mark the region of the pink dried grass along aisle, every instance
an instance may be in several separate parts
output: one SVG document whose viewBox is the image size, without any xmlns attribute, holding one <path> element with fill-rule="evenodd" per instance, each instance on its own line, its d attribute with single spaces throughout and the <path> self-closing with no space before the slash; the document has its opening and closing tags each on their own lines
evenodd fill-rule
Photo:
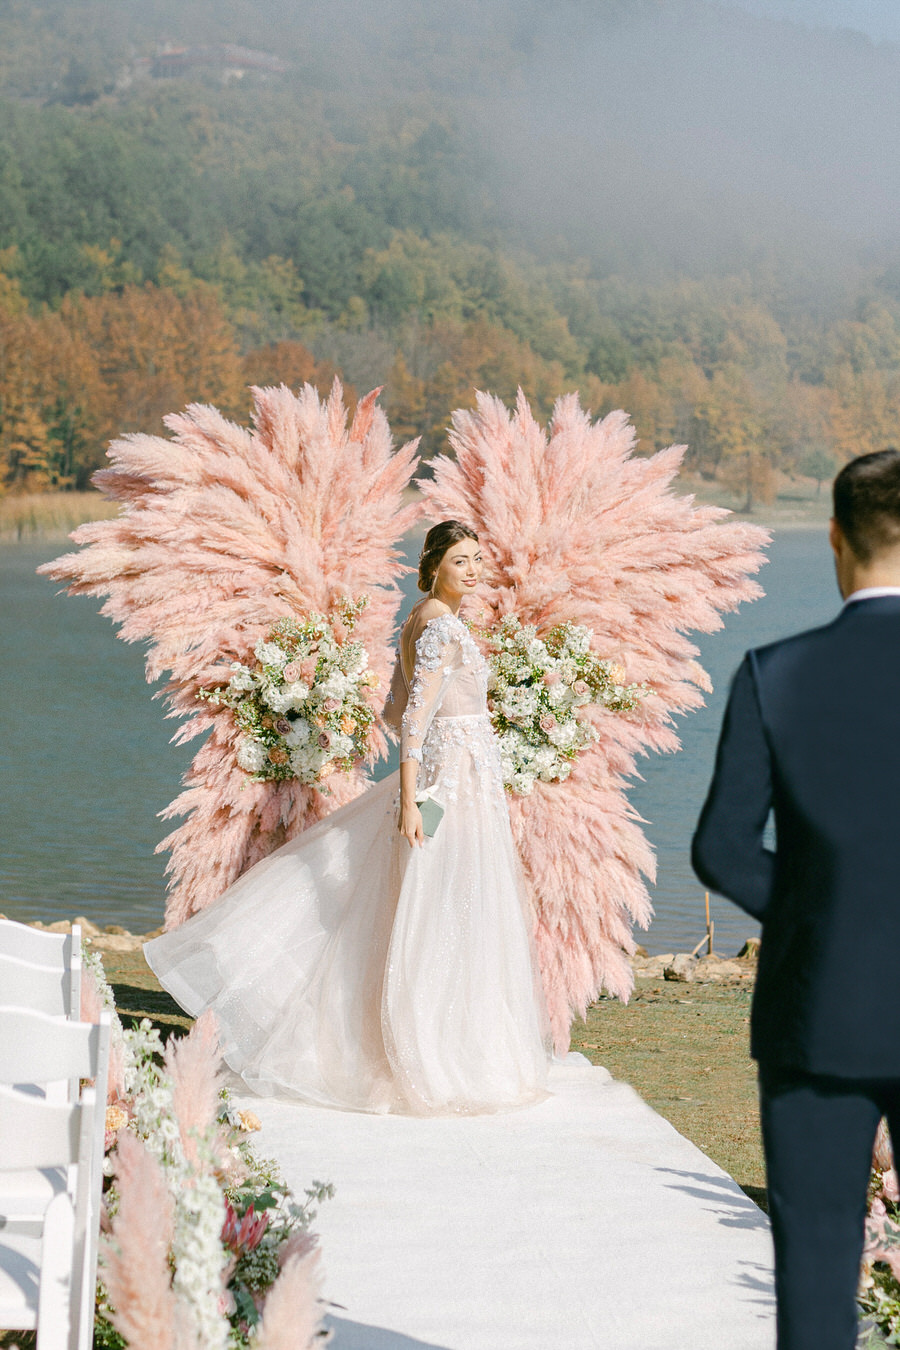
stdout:
<svg viewBox="0 0 900 1350">
<path fill-rule="evenodd" d="M 421 483 L 429 519 L 457 518 L 477 530 L 486 562 L 483 596 L 489 622 L 510 612 L 544 632 L 567 619 L 593 629 L 597 654 L 622 664 L 627 682 L 646 682 L 650 691 L 633 712 L 613 713 L 593 705 L 589 714 L 599 739 L 579 756 L 567 781 L 536 784 L 532 795 L 510 797 L 513 830 L 535 906 L 537 946 L 556 1047 L 560 1053 L 568 1047 L 570 1023 L 604 989 L 625 1000 L 634 984 L 627 957 L 634 949 L 633 924 L 648 925 L 652 910 L 644 878 L 655 879 L 655 857 L 625 793 L 639 754 L 679 749 L 672 716 L 699 707 L 711 684 L 686 633 L 714 631 L 722 626 L 721 614 L 763 594 L 752 576 L 762 564 L 767 531 L 744 523 L 722 523 L 729 511 L 699 506 L 671 490 L 686 447 L 672 447 L 647 458 L 634 455 L 635 433 L 623 411 L 593 423 L 574 394 L 559 399 L 547 430 L 538 425 L 522 392 L 511 414 L 499 399 L 479 393 L 476 411 L 455 411 L 449 440 L 456 456 L 434 460 L 434 479 Z"/>
<path fill-rule="evenodd" d="M 383 685 L 371 695 L 379 703 L 393 656 L 387 642 L 401 595 L 394 579 L 401 570 L 396 545 L 416 518 L 417 508 L 401 504 L 415 463 L 413 442 L 394 452 L 387 420 L 370 392 L 359 404 L 350 426 L 338 381 L 324 402 L 309 384 L 296 395 L 285 387 L 252 390 L 254 405 L 250 430 L 227 421 L 215 408 L 197 404 L 165 419 L 172 438 L 134 434 L 112 442 L 108 452 L 113 466 L 94 475 L 94 482 L 122 505 L 119 517 L 82 526 L 71 537 L 83 547 L 39 569 L 66 584 L 70 593 L 108 596 L 102 611 L 119 624 L 124 641 L 148 641 L 146 672 L 151 681 L 168 672 L 163 694 L 171 716 L 187 719 L 173 738 L 181 743 L 212 730 L 192 762 L 182 793 L 163 814 L 187 817 L 158 847 L 171 850 L 167 927 L 173 928 L 210 903 L 255 862 L 362 791 L 365 781 L 361 768 L 329 778 L 330 796 L 292 781 L 254 783 L 234 762 L 239 731 L 232 718 L 196 701 L 199 689 L 228 683 L 231 662 L 246 659 L 277 618 L 329 611 L 341 598 L 370 597 L 354 629 Z M 383 752 L 382 734 L 375 732 L 372 753 Z"/>
</svg>

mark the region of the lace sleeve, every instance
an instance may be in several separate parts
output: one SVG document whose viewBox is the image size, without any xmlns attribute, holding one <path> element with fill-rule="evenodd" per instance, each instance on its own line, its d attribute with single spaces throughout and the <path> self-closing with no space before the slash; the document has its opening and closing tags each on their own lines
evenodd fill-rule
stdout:
<svg viewBox="0 0 900 1350">
<path fill-rule="evenodd" d="M 452 672 L 454 659 L 459 647 L 458 622 L 451 614 L 441 614 L 427 623 L 417 641 L 415 663 L 407 706 L 401 720 L 401 762 L 412 759 L 422 763 L 424 741 L 447 679 Z"/>
<path fill-rule="evenodd" d="M 398 652 L 393 669 L 390 685 L 382 713 L 382 720 L 388 730 L 396 736 L 400 736 L 402 716 L 406 708 L 407 699 L 405 683 L 403 678 L 400 653 Z"/>
</svg>

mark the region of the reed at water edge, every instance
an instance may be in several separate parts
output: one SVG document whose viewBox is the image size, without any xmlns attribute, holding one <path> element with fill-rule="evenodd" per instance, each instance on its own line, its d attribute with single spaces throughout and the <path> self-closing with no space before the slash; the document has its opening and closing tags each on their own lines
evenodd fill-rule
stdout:
<svg viewBox="0 0 900 1350">
<path fill-rule="evenodd" d="M 109 518 L 118 514 L 118 504 L 105 498 L 97 491 L 67 492 L 11 494 L 0 497 L 0 541 L 21 540 L 46 537 L 64 537 L 79 525 L 92 520 Z"/>
</svg>

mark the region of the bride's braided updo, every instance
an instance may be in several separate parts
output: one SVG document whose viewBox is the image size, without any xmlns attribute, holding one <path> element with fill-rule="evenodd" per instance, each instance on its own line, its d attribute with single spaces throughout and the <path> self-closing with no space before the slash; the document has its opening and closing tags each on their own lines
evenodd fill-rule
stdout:
<svg viewBox="0 0 900 1350">
<path fill-rule="evenodd" d="M 419 560 L 418 577 L 418 589 L 426 593 L 431 591 L 435 575 L 443 557 L 450 547 L 464 539 L 478 540 L 478 536 L 471 528 L 455 520 L 447 520 L 439 523 L 431 528 L 426 534 Z"/>
</svg>

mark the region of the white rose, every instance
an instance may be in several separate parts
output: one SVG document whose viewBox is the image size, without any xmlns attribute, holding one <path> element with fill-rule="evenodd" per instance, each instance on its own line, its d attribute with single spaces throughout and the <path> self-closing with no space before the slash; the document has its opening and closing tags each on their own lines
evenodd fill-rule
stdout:
<svg viewBox="0 0 900 1350">
<path fill-rule="evenodd" d="M 286 745 L 293 748 L 298 748 L 307 745 L 311 736 L 311 728 L 309 722 L 303 718 L 293 719 L 291 732 L 284 737 Z"/>
<path fill-rule="evenodd" d="M 237 761 L 240 767 L 246 771 L 251 773 L 260 771 L 267 762 L 267 756 L 265 748 L 262 744 L 250 737 L 244 737 L 240 743 L 237 752 Z"/>
<path fill-rule="evenodd" d="M 536 690 L 530 687 L 519 687 L 508 690 L 502 701 L 501 709 L 505 716 L 511 720 L 522 722 L 528 720 L 535 715 L 538 705 L 538 695 Z"/>
<path fill-rule="evenodd" d="M 275 667 L 280 669 L 288 662 L 288 655 L 277 643 L 261 641 L 255 645 L 254 653 L 260 663 L 265 666 Z"/>
<path fill-rule="evenodd" d="M 559 750 L 568 750 L 574 745 L 578 735 L 578 726 L 573 720 L 557 724 L 548 734 L 548 738 Z"/>
<path fill-rule="evenodd" d="M 548 687 L 547 694 L 550 704 L 555 708 L 559 708 L 571 700 L 571 693 L 564 683 L 558 683 Z"/>
<path fill-rule="evenodd" d="M 302 681 L 297 681 L 283 686 L 284 695 L 290 697 L 291 707 L 298 708 L 305 702 L 309 695 L 309 686 Z"/>
<path fill-rule="evenodd" d="M 344 674 L 339 671 L 334 671 L 325 679 L 315 685 L 312 692 L 318 697 L 322 699 L 330 697 L 335 698 L 342 702 L 349 687 L 349 682 Z"/>
<path fill-rule="evenodd" d="M 236 692 L 248 692 L 252 690 L 256 687 L 256 678 L 250 670 L 242 666 L 236 665 L 232 667 L 236 672 L 229 678 L 229 687 Z"/>
<path fill-rule="evenodd" d="M 534 767 L 542 776 L 547 773 L 552 774 L 555 770 L 556 765 L 558 761 L 558 757 L 554 749 L 549 746 L 542 746 L 536 752 L 534 759 Z"/>
<path fill-rule="evenodd" d="M 263 693 L 264 702 L 272 712 L 281 715 L 293 708 L 294 702 L 289 690 L 291 686 L 275 686 L 270 684 L 265 686 Z"/>
</svg>

